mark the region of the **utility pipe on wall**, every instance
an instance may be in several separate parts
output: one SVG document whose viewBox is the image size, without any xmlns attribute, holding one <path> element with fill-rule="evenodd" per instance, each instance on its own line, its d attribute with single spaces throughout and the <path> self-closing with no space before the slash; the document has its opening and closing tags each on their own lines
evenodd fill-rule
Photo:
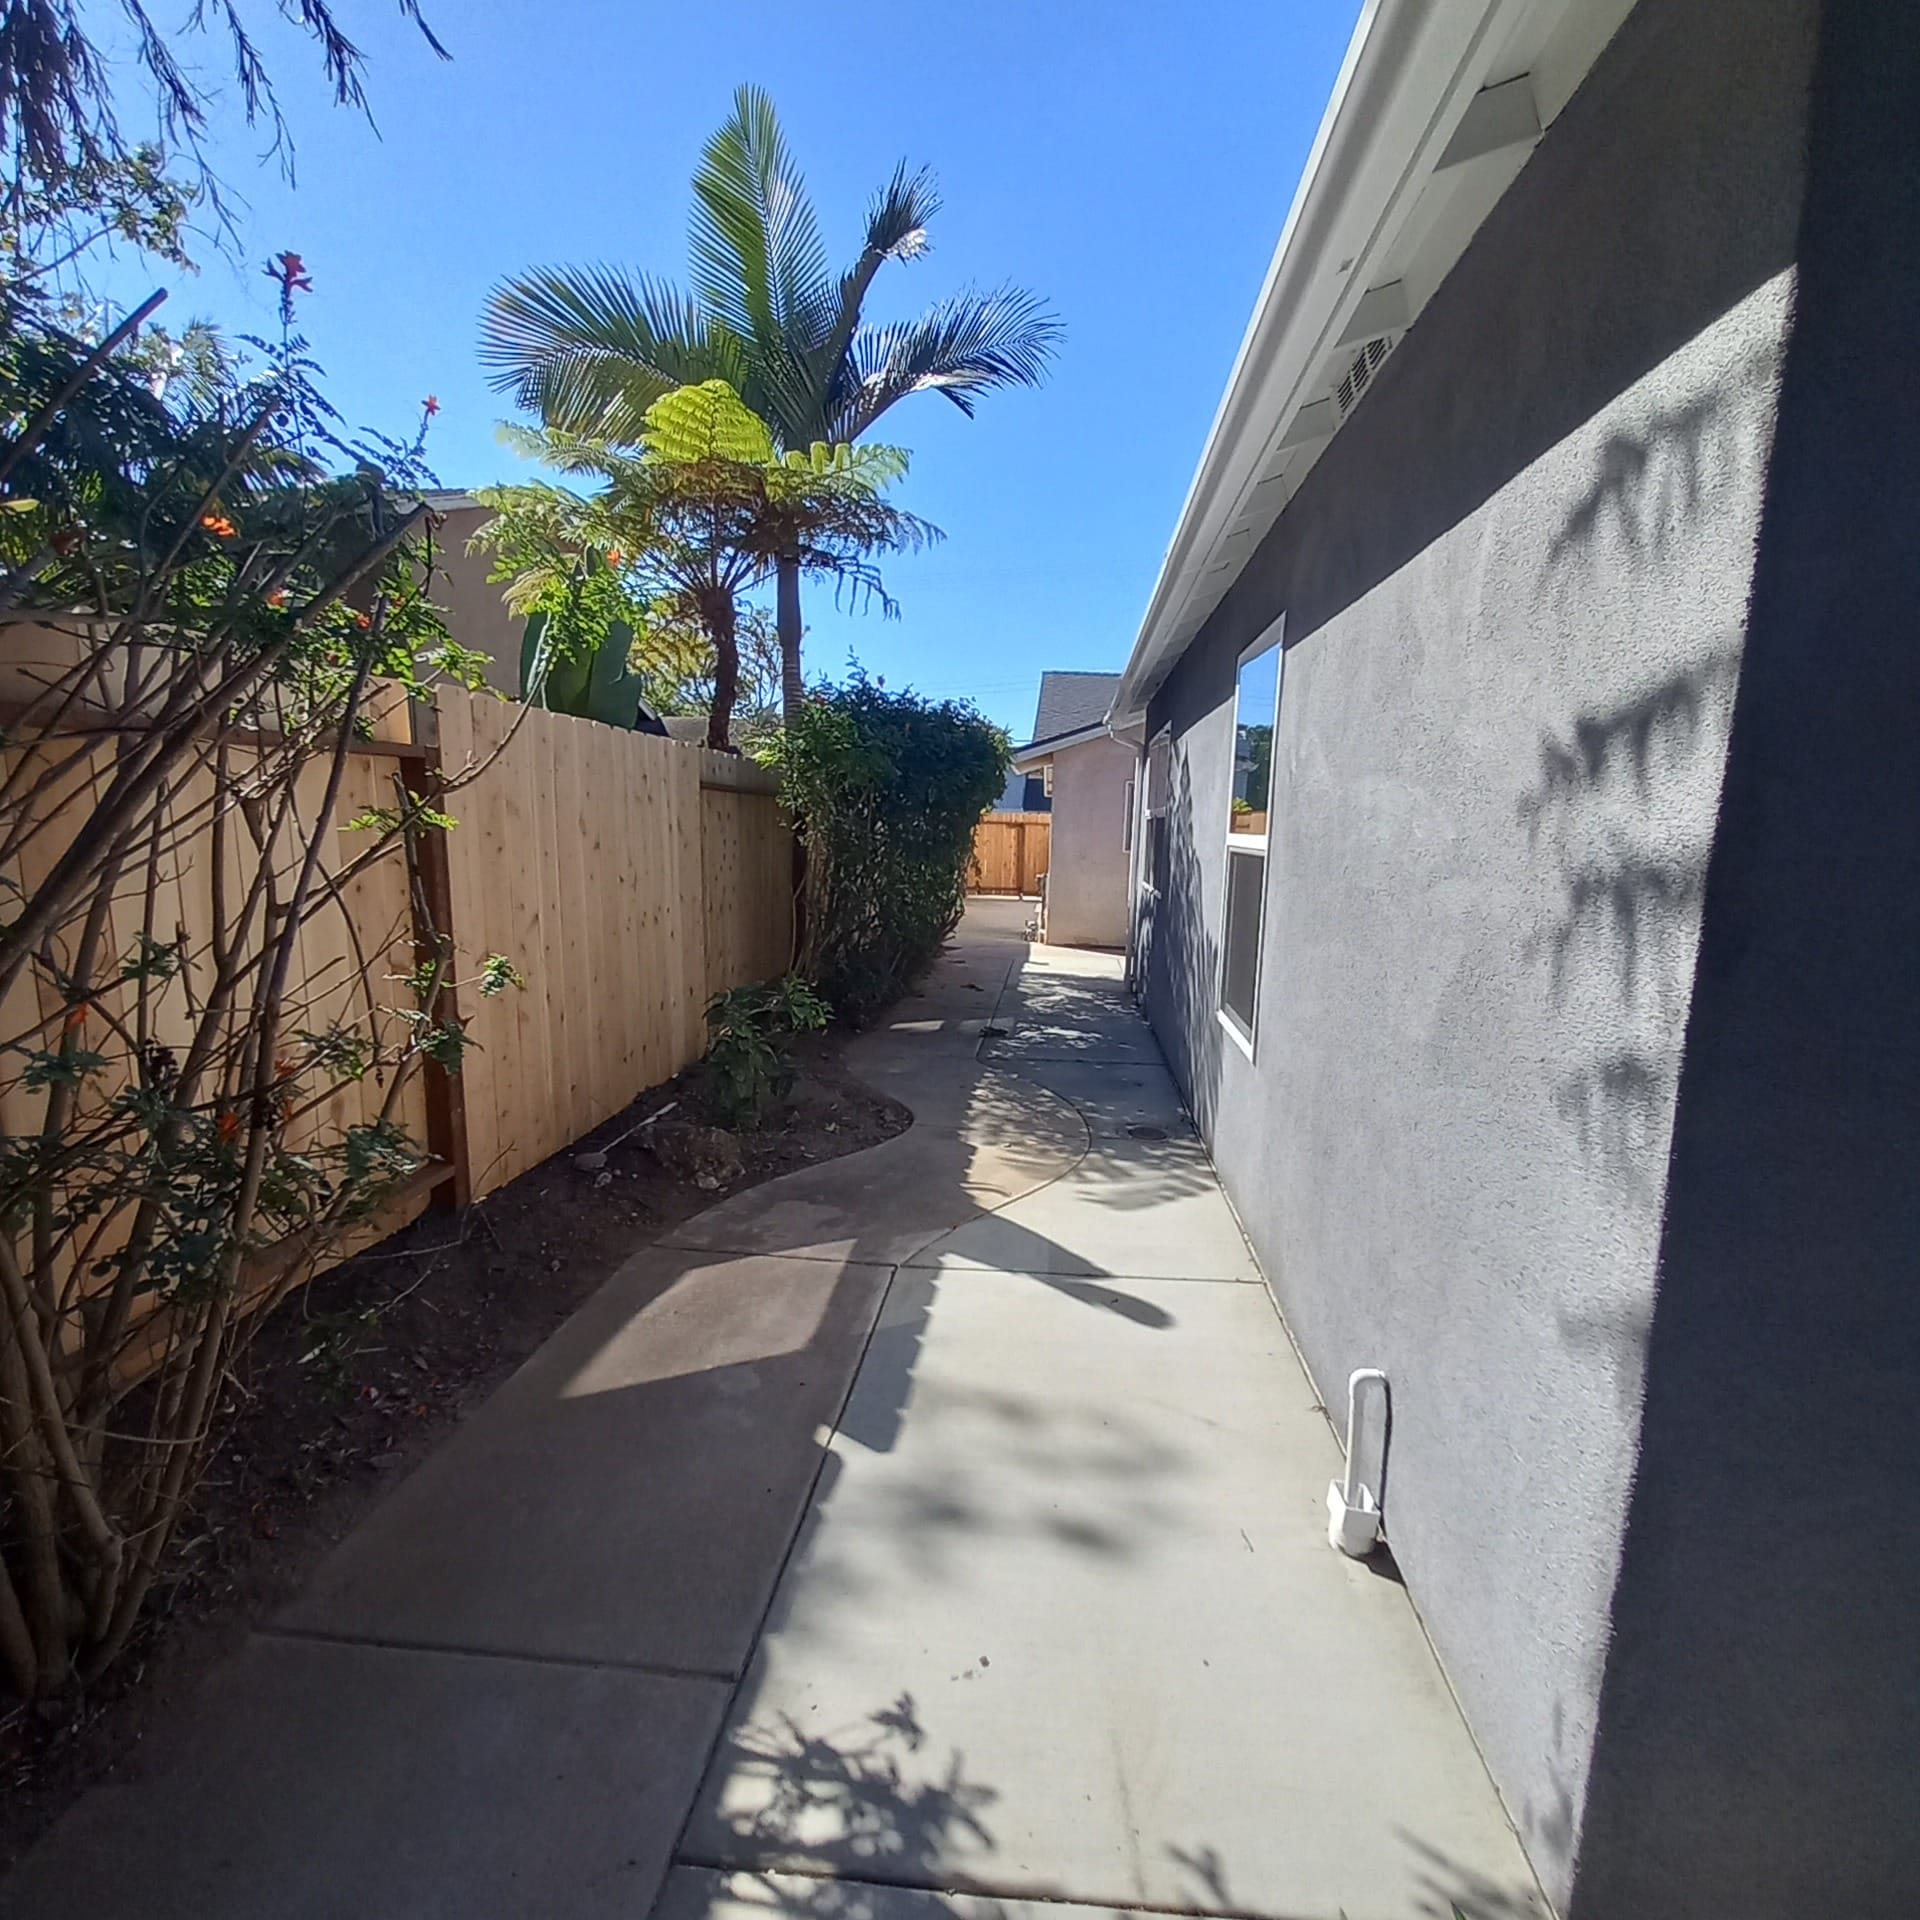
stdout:
<svg viewBox="0 0 1920 1920">
<path fill-rule="evenodd" d="M 1353 1558 L 1365 1558 L 1379 1543 L 1382 1516 L 1378 1495 L 1361 1480 L 1359 1471 L 1362 1403 L 1365 1390 L 1371 1387 L 1379 1404 L 1381 1477 L 1383 1484 L 1389 1411 L 1388 1375 L 1377 1369 L 1354 1370 L 1349 1379 L 1345 1477 L 1330 1483 L 1327 1496 L 1330 1545 Z"/>
</svg>

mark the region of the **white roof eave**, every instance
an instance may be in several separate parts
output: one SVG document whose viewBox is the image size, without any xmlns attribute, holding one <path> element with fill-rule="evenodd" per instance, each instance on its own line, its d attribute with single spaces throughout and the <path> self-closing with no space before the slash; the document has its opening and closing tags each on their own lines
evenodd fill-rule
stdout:
<svg viewBox="0 0 1920 1920">
<path fill-rule="evenodd" d="M 1494 54 L 1535 0 L 1365 0 L 1109 715 L 1114 724 L 1132 723 L 1232 583 L 1273 520 L 1252 498 L 1263 481 L 1284 495 L 1287 482 L 1268 473 L 1302 409 L 1327 399 L 1319 378 L 1330 354 L 1342 342 L 1389 246 L 1404 239 L 1414 206 L 1484 82 Z"/>
</svg>

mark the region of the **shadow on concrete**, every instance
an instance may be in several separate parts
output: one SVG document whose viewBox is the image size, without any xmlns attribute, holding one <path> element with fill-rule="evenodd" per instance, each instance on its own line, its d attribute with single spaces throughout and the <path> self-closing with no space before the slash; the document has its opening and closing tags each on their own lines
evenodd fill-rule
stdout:
<svg viewBox="0 0 1920 1920">
<path fill-rule="evenodd" d="M 788 1717 L 745 1727 L 722 1741 L 718 1762 L 751 1798 L 750 1810 L 726 1816 L 728 1839 L 721 1857 L 691 1863 L 718 1867 L 769 1866 L 809 1876 L 807 1882 L 780 1901 L 781 1910 L 830 1917 L 860 1892 L 827 1875 L 911 1887 L 962 1888 L 953 1876 L 956 1857 L 993 1853 L 997 1841 L 989 1817 L 1000 1796 L 993 1787 L 969 1776 L 964 1753 L 934 1749 L 913 1694 L 903 1693 L 858 1724 L 827 1735 L 809 1733 Z"/>
<path fill-rule="evenodd" d="M 809 1732 L 784 1715 L 751 1724 L 723 1738 L 715 1766 L 736 1788 L 736 1800 L 705 1848 L 686 1850 L 656 1920 L 705 1920 L 733 1908 L 728 1920 L 762 1911 L 794 1920 L 876 1920 L 882 1915 L 951 1913 L 959 1920 L 1003 1920 L 1022 1903 L 1071 1901 L 1075 1891 L 1024 1877 L 999 1861 L 1002 1823 L 1019 1817 L 995 1786 L 972 1771 L 965 1752 L 935 1739 L 916 1696 L 904 1692 L 857 1723 L 824 1734 Z M 1433 1920 L 1544 1920 L 1537 1894 L 1527 1883 L 1503 1884 L 1457 1862 L 1413 1831 L 1395 1830 L 1416 1890 L 1414 1912 Z M 1289 1920 L 1237 1883 L 1223 1848 L 1203 1838 L 1178 1841 L 1138 1833 L 1136 1844 L 1174 1866 L 1183 1886 L 1175 1911 L 1202 1920 Z M 1085 1911 L 1126 1911 L 1125 1898 L 1088 1898 Z M 934 1896 L 907 1909 L 892 1897 L 900 1889 Z M 723 1882 L 687 1875 L 688 1867 L 727 1877 Z M 1303 1806 L 1294 1817 L 1321 1817 Z"/>
</svg>

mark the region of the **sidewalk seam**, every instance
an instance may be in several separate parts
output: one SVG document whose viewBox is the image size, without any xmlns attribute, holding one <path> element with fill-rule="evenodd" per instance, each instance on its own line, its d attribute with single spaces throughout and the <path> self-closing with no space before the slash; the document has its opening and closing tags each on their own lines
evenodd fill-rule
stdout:
<svg viewBox="0 0 1920 1920">
<path fill-rule="evenodd" d="M 805 1866 L 744 1866 L 688 1857 L 675 1857 L 674 1867 L 724 1874 L 813 1880 L 833 1885 L 866 1888 L 878 1892 L 921 1894 L 934 1898 L 956 1897 L 1018 1902 L 1024 1905 L 1051 1906 L 1164 1916 L 1171 1920 L 1311 1920 L 1306 1914 L 1295 1916 L 1248 1908 L 1171 1905 L 1019 1889 L 966 1878 L 938 1885 L 917 1882 L 877 1880 Z"/>
</svg>

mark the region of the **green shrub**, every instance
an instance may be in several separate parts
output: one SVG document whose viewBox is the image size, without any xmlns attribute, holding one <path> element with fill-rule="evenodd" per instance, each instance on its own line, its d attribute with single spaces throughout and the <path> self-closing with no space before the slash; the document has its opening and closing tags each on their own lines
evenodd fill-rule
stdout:
<svg viewBox="0 0 1920 1920">
<path fill-rule="evenodd" d="M 845 686 L 814 689 L 774 749 L 787 801 L 805 835 L 808 860 L 800 970 L 851 1020 L 863 1021 L 898 996 L 928 964 L 959 921 L 975 826 L 1004 783 L 1011 753 L 1006 735 L 965 702 L 934 702 L 908 691 L 891 694 L 856 668 Z"/>
<path fill-rule="evenodd" d="M 796 1033 L 824 1029 L 831 1010 L 804 980 L 791 974 L 784 979 L 735 989 L 715 996 L 705 1012 L 711 1036 L 705 1062 L 714 1101 L 729 1124 L 737 1128 L 757 1123 L 768 1099 L 786 1093 L 794 1077 L 789 1042 Z"/>
</svg>

